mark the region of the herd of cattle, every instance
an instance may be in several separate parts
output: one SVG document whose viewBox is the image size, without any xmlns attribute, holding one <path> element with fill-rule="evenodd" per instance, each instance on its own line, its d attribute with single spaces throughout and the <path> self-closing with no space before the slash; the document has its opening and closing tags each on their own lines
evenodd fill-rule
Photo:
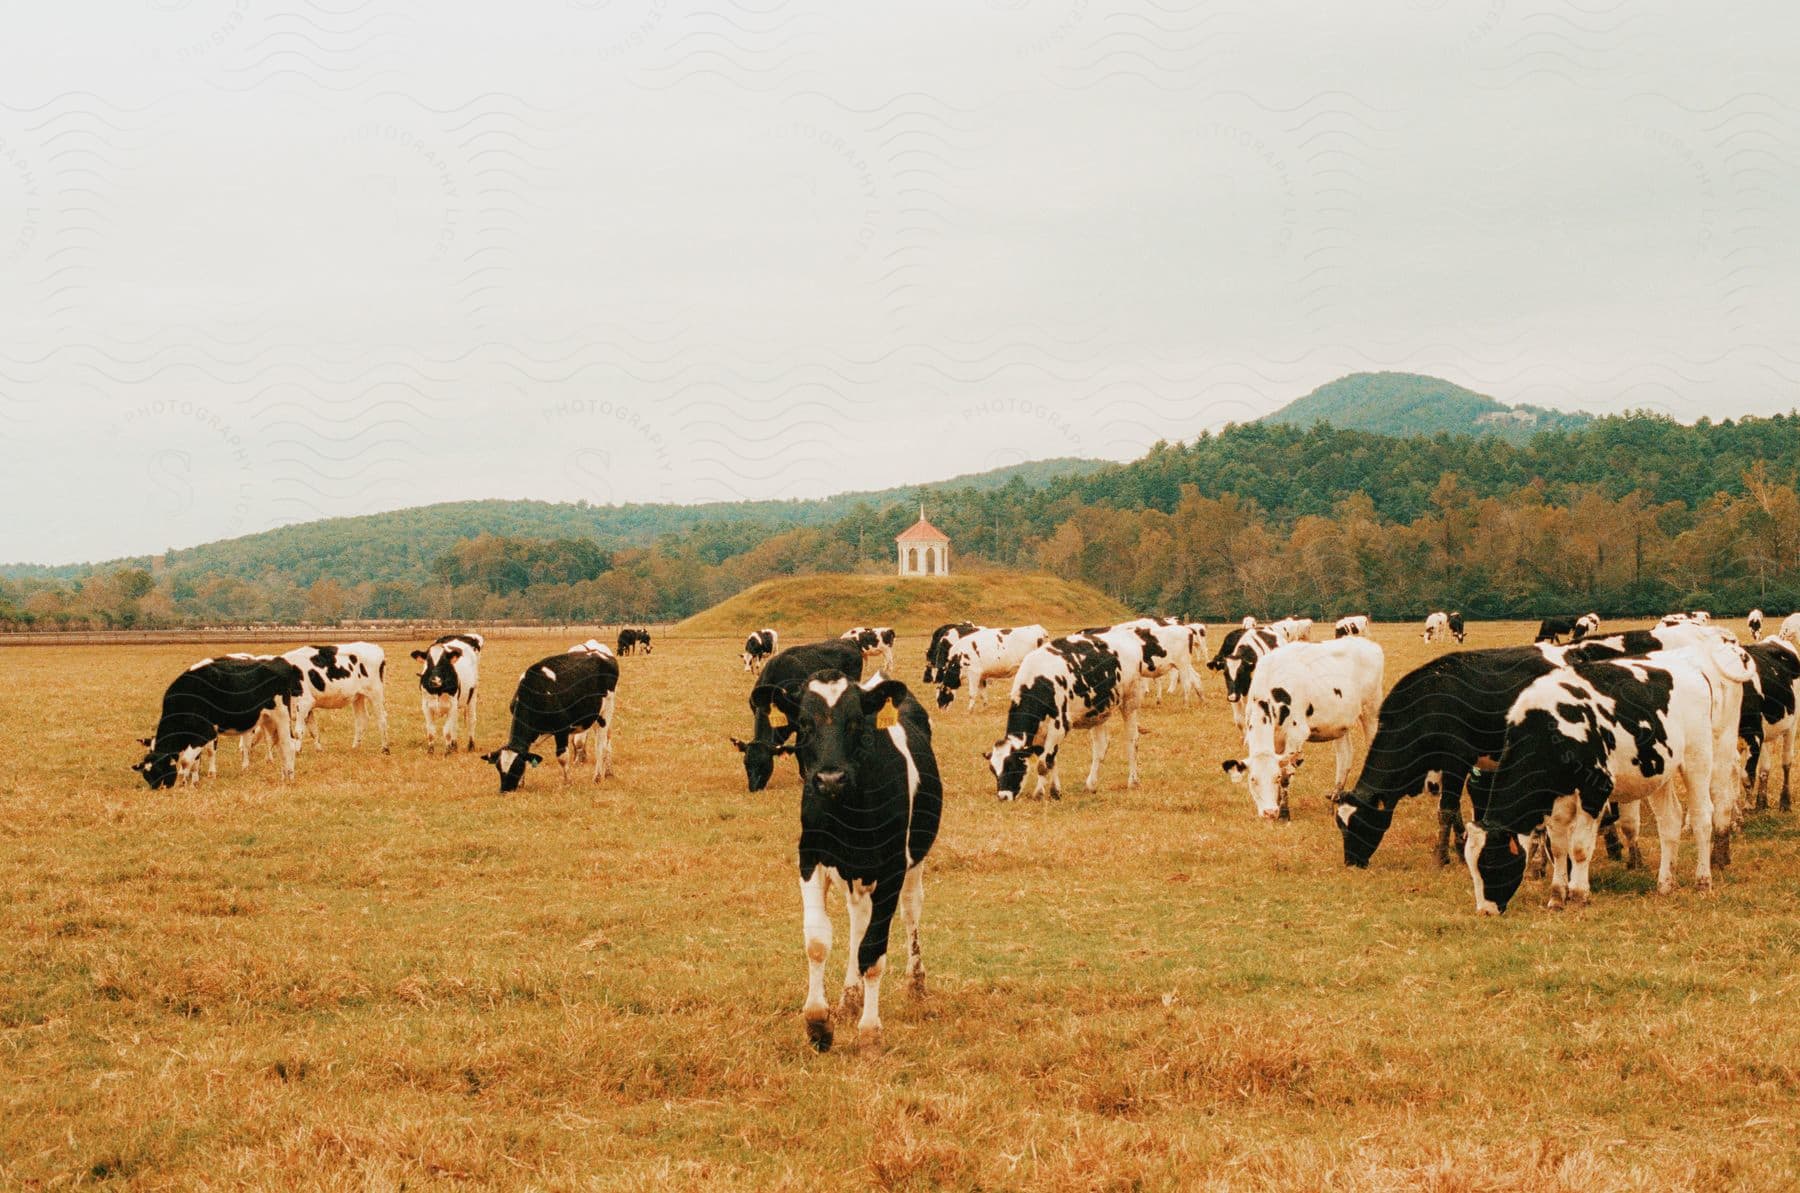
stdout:
<svg viewBox="0 0 1800 1193">
<path fill-rule="evenodd" d="M 1589 871 L 1603 830 L 1609 855 L 1636 866 L 1641 803 L 1652 804 L 1662 845 L 1658 890 L 1671 891 L 1683 824 L 1695 840 L 1697 888 L 1709 888 L 1713 864 L 1726 865 L 1746 790 L 1765 808 L 1773 766 L 1781 764 L 1780 809 L 1787 810 L 1800 714 L 1800 613 L 1764 639 L 1756 610 L 1748 646 L 1702 611 L 1670 614 L 1653 627 L 1602 634 L 1598 615 L 1545 618 L 1532 645 L 1445 652 L 1384 688 L 1385 655 L 1362 614 L 1336 620 L 1331 640 L 1313 642 L 1314 621 L 1296 617 L 1233 626 L 1210 655 L 1206 626 L 1180 617 L 1142 618 L 1052 638 L 1043 626 L 988 627 L 966 622 L 941 625 L 928 640 L 923 678 L 946 709 L 961 690 L 973 714 L 993 681 L 1010 681 L 1002 735 L 983 753 L 1001 800 L 1016 800 L 1033 777 L 1037 796 L 1060 797 L 1059 754 L 1072 731 L 1089 730 L 1093 749 L 1085 788 L 1095 791 L 1114 728 L 1124 735 L 1128 786 L 1138 783 L 1138 713 L 1148 699 L 1202 699 L 1200 667 L 1219 673 L 1244 749 L 1221 769 L 1246 787 L 1259 817 L 1286 821 L 1305 742 L 1336 743 L 1330 805 L 1347 866 L 1368 867 L 1403 798 L 1423 794 L 1438 799 L 1437 863 L 1463 858 L 1480 914 L 1503 913 L 1531 868 L 1548 866 L 1552 908 L 1589 898 Z M 863 1042 L 880 1038 L 879 991 L 895 909 L 906 924 L 908 978 L 921 991 L 925 974 L 919 939 L 924 862 L 938 831 L 943 795 L 928 711 L 903 683 L 893 678 L 894 630 L 858 626 L 835 639 L 782 648 L 774 627 L 748 635 L 742 665 L 753 676 L 750 738 L 734 739 L 752 793 L 766 788 L 782 755 L 794 756 L 801 779 L 799 866 L 809 978 L 803 1018 L 816 1048 L 831 1046 L 833 1012 L 824 999 L 824 967 L 833 939 L 825 898 L 832 881 L 844 886 L 851 935 L 840 1015 L 855 1015 Z M 295 755 L 308 731 L 319 748 L 318 709 L 353 708 L 357 744 L 372 711 L 387 751 L 383 650 L 360 642 L 303 647 L 279 656 L 230 655 L 193 664 L 169 686 L 149 752 L 136 767 L 153 787 L 198 781 L 202 757 L 215 774 L 217 737 L 240 734 L 244 766 L 261 737 L 292 779 Z M 597 782 L 609 769 L 621 654 L 651 652 L 650 633 L 630 628 L 612 648 L 591 639 L 526 667 L 513 696 L 508 741 L 489 755 L 504 791 L 516 790 L 540 737 L 551 736 L 563 774 L 587 755 Z M 482 636 L 458 632 L 415 651 L 428 750 L 474 744 Z M 1460 611 L 1428 616 L 1423 640 L 1466 639 Z M 1362 770 L 1351 785 L 1354 730 L 1368 746 Z"/>
</svg>

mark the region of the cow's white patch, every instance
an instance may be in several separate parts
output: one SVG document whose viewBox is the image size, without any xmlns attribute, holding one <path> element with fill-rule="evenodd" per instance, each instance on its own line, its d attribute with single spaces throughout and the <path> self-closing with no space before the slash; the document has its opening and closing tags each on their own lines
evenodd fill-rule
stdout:
<svg viewBox="0 0 1800 1193">
<path fill-rule="evenodd" d="M 547 666 L 540 666 L 539 670 L 545 677 L 555 683 L 557 677 L 555 672 Z"/>
<path fill-rule="evenodd" d="M 1340 803 L 1336 808 L 1336 815 L 1341 824 L 1348 826 L 1355 810 L 1352 805 Z"/>
<path fill-rule="evenodd" d="M 821 697 L 829 707 L 835 707 L 838 702 L 849 689 L 850 682 L 847 678 L 827 682 L 813 681 L 809 683 L 809 689 Z"/>
<path fill-rule="evenodd" d="M 513 763 L 518 757 L 518 753 L 508 748 L 501 748 L 497 758 L 499 769 L 503 772 L 510 770 Z"/>
</svg>

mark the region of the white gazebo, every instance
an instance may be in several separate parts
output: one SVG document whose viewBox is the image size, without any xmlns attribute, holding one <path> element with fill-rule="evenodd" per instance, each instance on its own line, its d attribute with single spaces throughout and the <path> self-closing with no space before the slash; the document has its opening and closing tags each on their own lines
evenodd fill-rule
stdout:
<svg viewBox="0 0 1800 1193">
<path fill-rule="evenodd" d="M 921 503 L 919 521 L 896 537 L 899 571 L 899 576 L 928 576 L 949 574 L 949 537 L 926 520 L 924 507 Z"/>
</svg>

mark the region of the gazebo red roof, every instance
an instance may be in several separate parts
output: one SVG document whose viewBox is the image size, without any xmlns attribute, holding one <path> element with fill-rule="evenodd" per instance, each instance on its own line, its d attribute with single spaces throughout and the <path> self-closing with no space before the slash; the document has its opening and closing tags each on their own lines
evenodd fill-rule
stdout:
<svg viewBox="0 0 1800 1193">
<path fill-rule="evenodd" d="M 950 543 L 950 537 L 927 521 L 922 512 L 918 521 L 895 538 L 897 543 L 917 542 Z"/>
</svg>

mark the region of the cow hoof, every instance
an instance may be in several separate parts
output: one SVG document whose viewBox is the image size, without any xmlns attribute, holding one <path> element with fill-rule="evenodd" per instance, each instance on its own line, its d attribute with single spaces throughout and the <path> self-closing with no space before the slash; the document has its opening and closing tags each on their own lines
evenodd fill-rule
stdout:
<svg viewBox="0 0 1800 1193">
<path fill-rule="evenodd" d="M 1670 895 L 1675 891 L 1676 887 L 1674 881 L 1659 881 L 1657 889 L 1659 895 Z"/>
<path fill-rule="evenodd" d="M 846 986 L 842 994 L 836 1013 L 849 1019 L 860 1015 L 863 1002 L 863 990 L 860 984 L 853 986 Z"/>
<path fill-rule="evenodd" d="M 1567 905 L 1572 908 L 1582 908 L 1587 906 L 1589 901 L 1589 892 L 1583 891 L 1571 891 L 1568 897 Z"/>
<path fill-rule="evenodd" d="M 1564 908 L 1567 897 L 1566 889 L 1553 889 L 1546 903 L 1546 907 L 1551 910 L 1560 910 Z"/>
<path fill-rule="evenodd" d="M 1450 858 L 1448 849 L 1441 845 L 1435 849 L 1435 864 L 1440 867 L 1447 867 L 1450 863 Z"/>
<path fill-rule="evenodd" d="M 1626 870 L 1636 870 L 1644 868 L 1641 852 L 1637 846 L 1633 844 L 1628 851 L 1625 864 Z"/>
<path fill-rule="evenodd" d="M 911 975 L 910 988 L 912 995 L 916 997 L 924 997 L 927 993 L 926 973 L 922 969 Z"/>
<path fill-rule="evenodd" d="M 1788 793 L 1784 791 L 1779 802 L 1779 812 L 1786 813 L 1791 810 L 1790 797 Z"/>
<path fill-rule="evenodd" d="M 381 752 L 385 755 L 390 754 L 390 750 L 388 746 L 384 746 Z"/>
<path fill-rule="evenodd" d="M 1695 881 L 1695 887 L 1698 892 L 1705 893 L 1711 893 L 1713 889 L 1713 881 L 1710 875 L 1698 876 Z"/>
<path fill-rule="evenodd" d="M 1731 851 L 1729 838 L 1724 837 L 1714 839 L 1711 861 L 1714 866 L 1720 868 L 1728 868 L 1731 864 Z"/>
<path fill-rule="evenodd" d="M 833 1033 L 830 1018 L 810 1019 L 806 1022 L 808 1040 L 815 1050 L 822 1053 L 829 1051 L 833 1042 Z"/>
<path fill-rule="evenodd" d="M 861 1051 L 876 1053 L 880 1052 L 883 1046 L 882 1031 L 880 1026 L 859 1029 L 858 1037 L 858 1046 Z"/>
</svg>

